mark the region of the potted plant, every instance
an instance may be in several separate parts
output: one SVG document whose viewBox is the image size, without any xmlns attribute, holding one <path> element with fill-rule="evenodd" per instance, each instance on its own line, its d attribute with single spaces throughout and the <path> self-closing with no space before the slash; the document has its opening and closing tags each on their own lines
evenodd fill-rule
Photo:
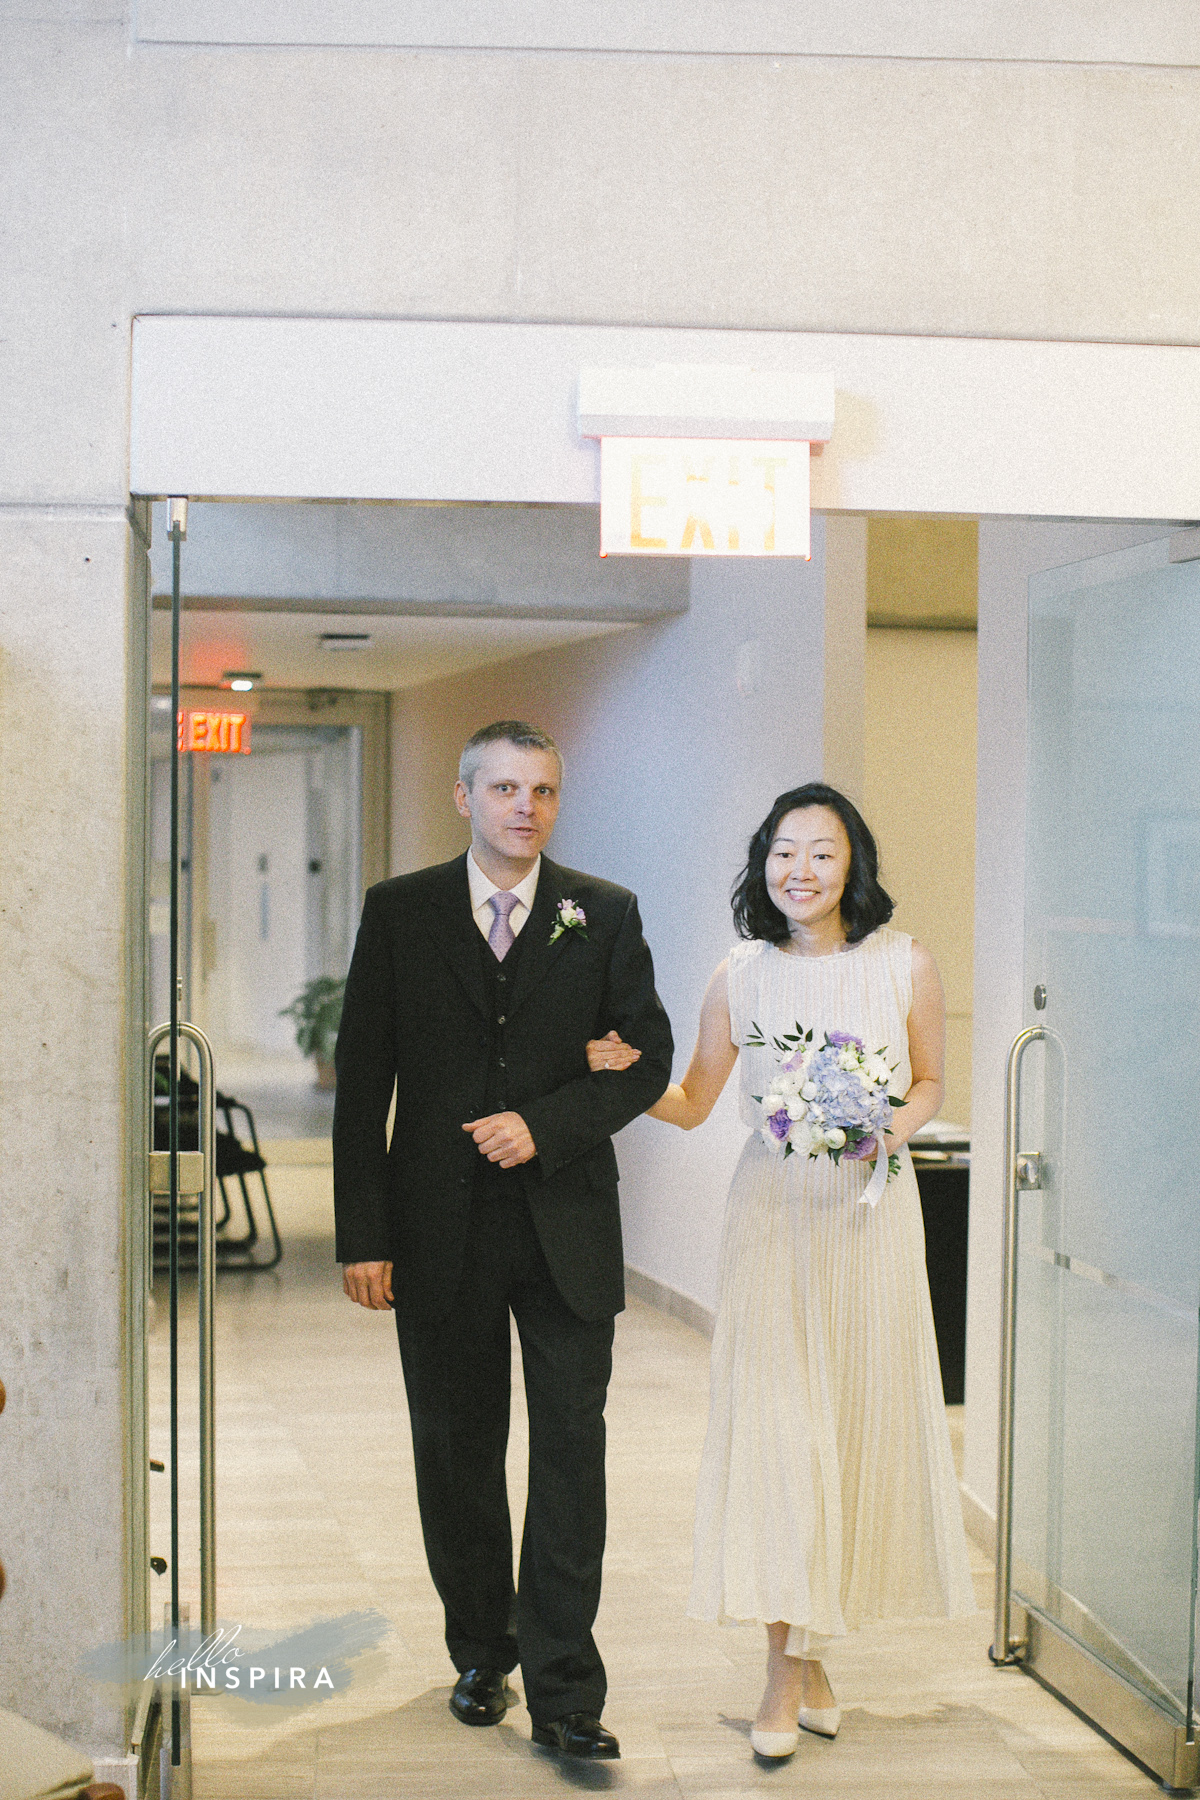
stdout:
<svg viewBox="0 0 1200 1800">
<path fill-rule="evenodd" d="M 345 980 L 319 976 L 307 982 L 289 1006 L 281 1010 L 279 1016 L 296 1020 L 296 1043 L 302 1054 L 315 1057 L 317 1069 L 317 1088 L 328 1092 L 336 1086 L 334 1052 L 342 1010 Z"/>
</svg>

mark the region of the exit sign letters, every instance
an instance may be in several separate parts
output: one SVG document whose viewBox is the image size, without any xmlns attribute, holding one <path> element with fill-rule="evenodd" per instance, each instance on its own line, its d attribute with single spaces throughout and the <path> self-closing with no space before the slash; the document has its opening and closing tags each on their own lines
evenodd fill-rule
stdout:
<svg viewBox="0 0 1200 1800">
<path fill-rule="evenodd" d="M 242 711 L 186 709 L 178 713 L 178 747 L 181 752 L 238 753 L 250 754 L 251 722 L 248 714 Z"/>
<path fill-rule="evenodd" d="M 810 557 L 809 487 L 809 442 L 613 437 L 601 438 L 601 554 L 779 557 Z"/>
</svg>

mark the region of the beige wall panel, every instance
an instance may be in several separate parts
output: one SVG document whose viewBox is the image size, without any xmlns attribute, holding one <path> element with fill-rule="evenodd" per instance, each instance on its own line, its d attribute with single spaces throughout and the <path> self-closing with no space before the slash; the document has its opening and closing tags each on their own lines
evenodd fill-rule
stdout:
<svg viewBox="0 0 1200 1800">
<path fill-rule="evenodd" d="M 975 629 L 977 622 L 978 525 L 974 519 L 915 516 L 875 516 L 868 521 L 867 620 L 873 626 Z"/>
<path fill-rule="evenodd" d="M 824 780 L 842 791 L 858 805 L 863 805 L 866 611 L 868 568 L 867 541 L 868 519 L 856 515 L 828 514 L 825 519 L 826 626 L 824 708 Z"/>
<path fill-rule="evenodd" d="M 865 815 L 879 843 L 882 881 L 897 903 L 894 924 L 918 937 L 936 959 L 945 989 L 948 1015 L 947 1090 L 942 1116 L 969 1125 L 971 1096 L 971 1036 L 975 845 L 976 643 L 974 633 L 872 629 L 866 635 Z"/>
<path fill-rule="evenodd" d="M 78 1667 L 80 1652 L 121 1638 L 126 1624 L 122 1342 L 123 1085 L 125 1060 L 125 522 L 120 513 L 65 516 L 0 510 L 0 843 L 0 1098 L 0 1370 L 9 1398 L 0 1426 L 0 1516 L 8 1587 L 0 1616 L 0 1701 L 91 1746 L 114 1741 L 115 1717 L 107 1696 Z"/>
</svg>

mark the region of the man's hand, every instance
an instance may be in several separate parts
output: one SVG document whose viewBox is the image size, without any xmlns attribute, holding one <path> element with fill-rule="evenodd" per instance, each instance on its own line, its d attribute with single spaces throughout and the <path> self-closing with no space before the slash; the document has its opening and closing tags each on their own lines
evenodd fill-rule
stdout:
<svg viewBox="0 0 1200 1800">
<path fill-rule="evenodd" d="M 369 1261 L 343 1265 L 343 1288 L 346 1295 L 360 1305 L 373 1310 L 390 1310 L 393 1304 L 392 1281 L 393 1265 L 392 1261 Z"/>
<path fill-rule="evenodd" d="M 510 1168 L 528 1162 L 537 1154 L 532 1137 L 524 1121 L 518 1113 L 508 1111 L 465 1123 L 462 1128 L 471 1134 L 482 1155 L 503 1168 Z"/>
</svg>

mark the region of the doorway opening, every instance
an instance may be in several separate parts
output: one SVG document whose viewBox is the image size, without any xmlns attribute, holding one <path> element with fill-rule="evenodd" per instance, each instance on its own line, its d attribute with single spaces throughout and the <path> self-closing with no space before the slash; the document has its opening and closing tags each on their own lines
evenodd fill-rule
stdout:
<svg viewBox="0 0 1200 1800">
<path fill-rule="evenodd" d="M 327 1134 L 333 1105 L 327 1058 L 298 1048 L 296 1025 L 306 997 L 345 978 L 364 889 L 387 874 L 388 695 L 367 691 L 328 689 L 301 691 L 260 687 L 231 699 L 230 689 L 181 685 L 183 715 L 219 716 L 233 706 L 247 717 L 235 751 L 190 752 L 183 758 L 180 910 L 185 1014 L 206 1032 L 218 1061 L 222 1088 L 255 1108 L 260 1136 L 277 1139 Z M 152 1014 L 165 1018 L 168 1005 L 170 697 L 159 679 L 151 700 L 151 865 L 150 976 Z"/>
<path fill-rule="evenodd" d="M 267 678 L 247 700 L 263 749 L 190 758 L 193 843 L 181 916 L 188 934 L 183 957 L 193 1007 L 201 1007 L 243 1084 L 261 1079 L 260 1108 L 278 1127 L 278 1138 L 266 1138 L 287 1248 L 279 1270 L 252 1284 L 232 1273 L 223 1276 L 221 1298 L 231 1346 L 219 1354 L 219 1516 L 224 1522 L 220 1566 L 232 1603 L 281 1628 L 298 1616 L 333 1616 L 379 1602 L 392 1624 L 390 1679 L 410 1688 L 413 1707 L 444 1678 L 437 1624 L 417 1542 L 410 1532 L 396 1554 L 362 1533 L 362 1442 L 385 1442 L 372 1459 L 372 1511 L 384 1520 L 415 1519 L 395 1347 L 370 1319 L 343 1320 L 331 1258 L 328 1163 L 314 1068 L 303 1068 L 307 1111 L 269 1114 L 276 1058 L 299 1059 L 269 1035 L 280 988 L 255 987 L 254 945 L 270 944 L 285 907 L 290 980 L 330 967 L 342 901 L 328 903 L 333 923 L 321 936 L 294 886 L 306 891 L 323 843 L 312 835 L 312 770 L 361 766 L 360 803 L 379 793 L 385 825 L 383 872 L 449 854 L 456 821 L 429 805 L 446 791 L 446 747 L 488 695 L 490 714 L 558 707 L 610 706 L 613 689 L 604 683 L 634 639 L 665 642 L 672 609 L 647 617 L 592 621 L 554 617 L 552 600 L 519 620 L 468 613 L 410 615 L 334 611 L 323 596 L 321 616 L 299 604 L 237 608 L 238 655 L 227 644 L 231 613 L 196 595 L 184 615 L 198 631 L 206 610 L 214 621 L 191 686 L 196 704 L 229 703 L 229 690 L 211 685 L 226 667 L 260 667 Z M 393 688 L 372 673 L 370 689 L 333 689 L 313 680 L 275 689 L 269 658 L 246 647 L 245 634 L 265 625 L 290 675 L 300 654 L 315 654 L 318 626 L 356 629 L 457 636 L 462 663 Z M 754 625 L 739 622 L 709 660 L 725 655 L 747 729 L 772 713 L 754 684 L 762 678 Z M 666 715 L 681 691 L 695 719 L 703 696 L 705 730 L 723 729 L 716 678 L 703 689 L 675 639 L 663 661 L 669 672 L 649 695 Z M 347 707 L 384 694 L 390 773 L 373 783 L 366 774 L 366 725 L 313 712 L 309 700 L 322 693 Z M 597 844 L 619 880 L 642 800 L 626 790 L 607 805 L 625 836 L 578 833 L 571 859 L 595 867 Z M 576 642 L 588 679 L 551 688 L 528 651 Z M 655 857 L 667 863 L 680 846 L 666 811 L 656 815 Z M 758 750 L 750 793 L 784 785 Z M 363 810 L 358 834 L 359 890 L 368 879 L 370 830 Z M 395 1711 L 384 1689 L 366 1687 L 361 1696 L 364 1713 Z M 335 1361 L 318 1367 L 309 1352 L 328 1324 Z M 331 893 L 352 885 L 353 842 L 342 837 L 343 870 Z M 645 730 L 644 720 L 612 708 L 616 731 Z M 520 1429 L 513 1438 L 512 1493 L 520 1503 Z M 714 882 L 713 917 L 721 918 L 727 884 L 723 867 Z M 298 1403 L 295 1374 L 302 1363 L 313 1405 Z M 731 590 L 723 600 L 744 619 L 752 608 Z M 288 867 L 296 871 L 284 901 L 274 885 Z M 709 964 L 709 946 L 688 946 L 691 963 Z M 161 1383 L 161 1341 L 151 1340 L 151 1363 Z M 163 1511 L 157 1496 L 150 1534 L 155 1549 Z M 315 1521 L 312 1496 L 317 1489 L 331 1502 Z M 308 1336 L 303 1348 L 287 1335 L 298 1319 Z M 152 1455 L 164 1415 L 152 1405 Z M 235 903 L 219 914 L 214 895 L 233 891 Z M 241 965 L 222 941 L 222 928 L 240 945 Z M 236 1337 L 251 1358 L 237 1362 L 231 1344 Z M 892 645 L 899 645 L 910 625 L 892 627 Z M 242 979 L 256 999 L 230 994 Z M 205 943 L 205 925 L 215 922 L 217 941 Z M 301 719 L 271 709 L 304 708 Z M 241 769 L 272 770 L 244 780 Z"/>
</svg>

